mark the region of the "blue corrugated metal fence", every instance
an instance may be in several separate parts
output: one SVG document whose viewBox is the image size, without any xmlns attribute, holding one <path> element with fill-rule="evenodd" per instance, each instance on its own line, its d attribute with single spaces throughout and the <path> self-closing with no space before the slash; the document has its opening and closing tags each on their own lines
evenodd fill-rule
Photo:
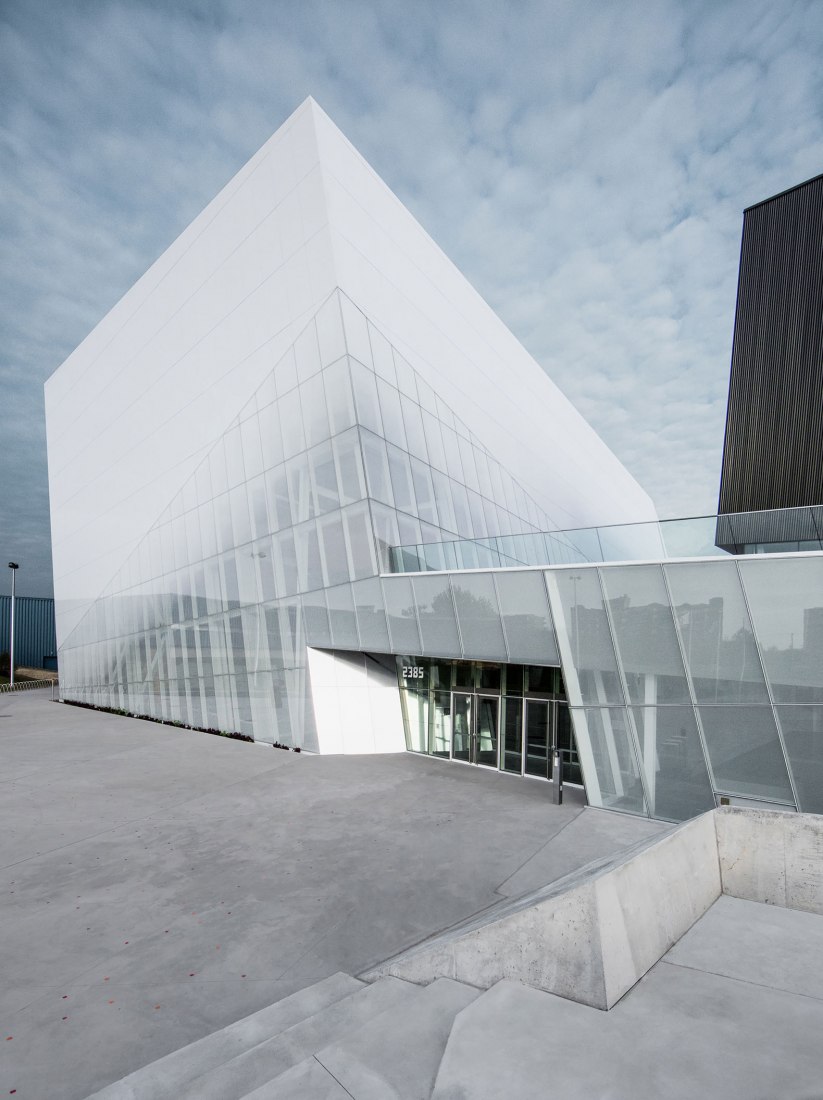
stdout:
<svg viewBox="0 0 823 1100">
<path fill-rule="evenodd" d="M 15 601 L 15 665 L 34 668 L 55 667 L 56 644 L 54 600 L 49 598 L 18 596 Z M 11 595 L 1 595 L 0 600 L 0 653 L 9 651 L 10 612 Z"/>
</svg>

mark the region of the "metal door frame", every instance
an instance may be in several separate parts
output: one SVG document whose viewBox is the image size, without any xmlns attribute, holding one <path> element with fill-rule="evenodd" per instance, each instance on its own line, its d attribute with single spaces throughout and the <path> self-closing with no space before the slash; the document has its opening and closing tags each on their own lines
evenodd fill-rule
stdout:
<svg viewBox="0 0 823 1100">
<path fill-rule="evenodd" d="M 500 734 L 501 704 L 501 696 L 486 692 L 469 691 L 462 689 L 451 689 L 451 715 L 452 719 L 451 740 L 451 761 L 461 763 L 470 764 L 477 767 L 484 767 L 490 770 L 499 770 Z M 489 699 L 495 701 L 496 705 L 495 738 L 496 736 L 495 764 L 488 764 L 480 763 L 478 757 L 478 719 L 480 704 L 482 699 Z M 469 758 L 464 760 L 454 756 L 455 736 L 454 718 L 455 714 L 455 696 L 461 696 L 469 699 L 470 715 L 468 736 L 469 740 Z"/>
</svg>

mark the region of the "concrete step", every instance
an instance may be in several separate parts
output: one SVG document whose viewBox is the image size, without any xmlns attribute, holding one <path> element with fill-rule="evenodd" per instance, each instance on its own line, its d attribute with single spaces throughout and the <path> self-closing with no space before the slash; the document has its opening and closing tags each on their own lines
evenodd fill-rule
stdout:
<svg viewBox="0 0 823 1100">
<path fill-rule="evenodd" d="M 186 1086 L 172 1094 L 175 1100 L 239 1100 L 321 1049 L 387 1012 L 407 1012 L 416 1001 L 423 997 L 424 989 L 396 978 L 386 978 L 365 987 L 325 1008 L 290 1028 L 189 1082 Z"/>
<path fill-rule="evenodd" d="M 157 1100 L 161 1097 L 174 1097 L 193 1079 L 303 1021 L 364 987 L 364 983 L 344 973 L 337 973 L 171 1053 L 95 1093 L 87 1100 Z"/>
<path fill-rule="evenodd" d="M 248 1094 L 243 1100 L 342 1100 L 353 1097 L 357 1100 L 429 1100 L 443 1053 L 456 1015 L 481 995 L 479 990 L 444 977 L 424 988 L 421 996 L 411 1003 L 386 1012 L 324 1048 L 275 1079 Z"/>
</svg>

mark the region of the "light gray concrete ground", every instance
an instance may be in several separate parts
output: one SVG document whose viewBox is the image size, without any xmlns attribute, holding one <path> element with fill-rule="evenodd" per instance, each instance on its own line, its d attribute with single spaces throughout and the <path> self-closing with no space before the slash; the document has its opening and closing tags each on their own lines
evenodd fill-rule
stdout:
<svg viewBox="0 0 823 1100">
<path fill-rule="evenodd" d="M 310 757 L 52 703 L 46 691 L 0 697 L 2 796 L 0 800 L 0 864 L 4 869 L 0 936 L 1 1096 L 16 1091 L 17 1100 L 74 1100 L 173 1050 L 338 970 L 354 974 L 515 892 L 524 892 L 663 827 L 584 808 L 582 794 L 568 789 L 565 806 L 552 806 L 549 785 L 409 755 L 381 757 Z"/>
<path fill-rule="evenodd" d="M 679 942 L 609 1013 L 509 982 L 501 982 L 457 1017 L 437 1077 L 433 1100 L 497 1100 L 501 1097 L 562 1098 L 569 1100 L 690 1100 L 696 1097 L 729 1100 L 818 1100 L 823 1094 L 823 966 L 820 955 L 822 917 L 722 896 Z"/>
</svg>

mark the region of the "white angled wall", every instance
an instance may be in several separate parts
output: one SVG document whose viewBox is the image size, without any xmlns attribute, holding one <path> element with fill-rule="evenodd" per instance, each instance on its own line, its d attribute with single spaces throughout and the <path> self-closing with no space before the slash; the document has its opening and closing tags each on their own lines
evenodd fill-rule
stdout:
<svg viewBox="0 0 823 1100">
<path fill-rule="evenodd" d="M 209 447 L 221 435 L 321 303 L 337 285 L 382 329 L 499 461 L 524 485 L 559 527 L 644 519 L 655 514 L 647 496 L 453 265 L 313 101 L 306 101 L 130 290 L 45 385 L 57 626 L 59 646 L 183 485 Z"/>
<path fill-rule="evenodd" d="M 317 127 L 339 285 L 396 345 L 482 442 L 562 528 L 657 518 L 650 498 L 448 258 L 329 119 L 318 110 Z"/>
<path fill-rule="evenodd" d="M 368 654 L 334 651 L 325 651 L 308 648 L 309 679 L 316 724 L 318 751 L 323 754 L 368 754 L 406 751 L 396 668 L 381 666 Z"/>
<path fill-rule="evenodd" d="M 87 606 L 101 591 L 219 436 L 334 287 L 335 279 L 314 127 L 314 106 L 306 101 L 118 303 L 45 385 L 58 644 L 63 642 Z"/>
</svg>

